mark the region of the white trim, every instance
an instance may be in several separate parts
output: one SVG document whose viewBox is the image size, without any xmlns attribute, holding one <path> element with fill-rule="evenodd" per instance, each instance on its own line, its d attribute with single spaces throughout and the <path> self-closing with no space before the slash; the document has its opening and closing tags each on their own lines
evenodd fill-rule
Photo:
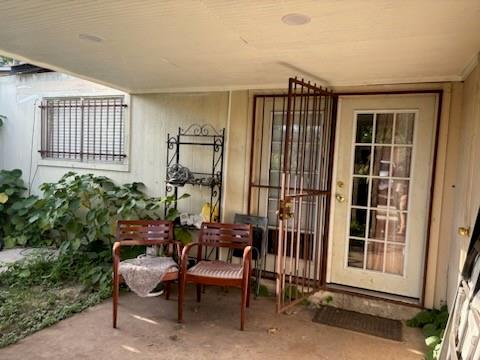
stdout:
<svg viewBox="0 0 480 360">
<path fill-rule="evenodd" d="M 480 62 L 479 57 L 480 59 L 480 53 L 478 53 L 474 55 L 468 62 L 461 73 L 461 80 L 459 81 L 465 81 L 479 63 Z"/>
<path fill-rule="evenodd" d="M 216 92 L 221 92 L 243 90 L 270 90 L 274 89 L 287 90 L 285 83 L 269 83 L 265 84 L 261 84 L 229 85 L 205 86 L 190 87 L 168 88 L 140 89 L 130 91 L 132 95 L 144 94 L 159 93 L 193 93 Z"/>
<path fill-rule="evenodd" d="M 187 87 L 171 88 L 138 89 L 129 91 L 133 94 L 166 93 L 179 93 L 190 92 L 194 93 L 201 92 L 216 92 L 242 90 L 287 90 L 285 83 L 266 83 L 262 84 L 228 85 Z M 337 87 L 373 86 L 382 85 L 386 85 L 393 86 L 397 85 L 434 83 L 455 82 L 463 81 L 462 75 L 448 75 L 444 76 L 423 77 L 409 78 L 399 78 L 381 79 L 361 81 L 360 80 L 352 81 L 331 81 L 331 85 L 328 89 L 333 89 Z"/>
<path fill-rule="evenodd" d="M 337 111 L 335 131 L 335 139 L 332 172 L 330 203 L 329 225 L 327 242 L 328 241 L 327 259 L 326 278 L 325 276 L 326 283 L 331 283 L 332 267 L 333 246 L 333 242 L 334 236 L 333 231 L 336 209 L 336 202 L 335 196 L 337 192 L 337 171 L 339 159 L 339 153 L 340 139 L 338 135 L 340 131 L 341 125 L 342 112 L 343 108 L 342 109 L 343 98 L 339 96 L 337 104 Z"/>
<path fill-rule="evenodd" d="M 109 163 L 95 162 L 66 161 L 61 159 L 57 160 L 49 159 L 41 159 L 37 162 L 39 167 L 57 167 L 75 169 L 80 169 L 103 170 L 109 171 L 128 172 L 129 170 L 129 166 L 128 162 L 120 164 Z"/>
</svg>

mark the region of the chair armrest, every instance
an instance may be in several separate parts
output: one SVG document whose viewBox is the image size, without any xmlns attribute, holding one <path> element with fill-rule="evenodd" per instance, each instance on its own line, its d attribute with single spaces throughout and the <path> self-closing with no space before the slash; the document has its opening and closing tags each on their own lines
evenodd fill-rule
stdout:
<svg viewBox="0 0 480 360">
<path fill-rule="evenodd" d="M 176 240 L 172 242 L 176 251 L 176 254 L 179 262 L 181 260 L 183 244 L 179 241 Z"/>
<path fill-rule="evenodd" d="M 243 253 L 243 266 L 245 266 L 248 262 L 248 265 L 251 261 L 252 246 L 246 246 Z"/>
<path fill-rule="evenodd" d="M 121 242 L 119 241 L 115 241 L 112 248 L 113 258 L 118 257 L 120 256 L 120 252 Z"/>
<path fill-rule="evenodd" d="M 187 264 L 188 262 L 188 256 L 190 249 L 194 247 L 194 246 L 198 246 L 201 244 L 197 242 L 194 242 L 187 245 L 183 248 L 180 263 L 180 268 L 182 273 L 185 273 Z"/>
<path fill-rule="evenodd" d="M 251 264 L 251 260 L 252 246 L 246 246 L 243 253 L 243 278 L 244 280 L 250 277 L 250 273 L 251 269 L 250 270 Z"/>
</svg>

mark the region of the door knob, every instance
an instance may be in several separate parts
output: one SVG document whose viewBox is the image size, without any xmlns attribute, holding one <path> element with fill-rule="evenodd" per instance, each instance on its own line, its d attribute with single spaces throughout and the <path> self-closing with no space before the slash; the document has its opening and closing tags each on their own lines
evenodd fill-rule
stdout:
<svg viewBox="0 0 480 360">
<path fill-rule="evenodd" d="M 345 202 L 345 197 L 341 194 L 337 193 L 336 195 L 335 193 L 335 197 L 337 201 L 337 202 L 341 203 Z"/>
</svg>

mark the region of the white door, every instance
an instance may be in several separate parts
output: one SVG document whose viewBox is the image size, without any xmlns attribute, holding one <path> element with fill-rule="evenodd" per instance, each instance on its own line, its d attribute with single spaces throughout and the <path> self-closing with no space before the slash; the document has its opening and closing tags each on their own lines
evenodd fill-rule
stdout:
<svg viewBox="0 0 480 360">
<path fill-rule="evenodd" d="M 434 148 L 437 96 L 431 94 L 406 95 L 347 96 L 339 98 L 339 106 L 333 190 L 335 197 L 332 201 L 332 226 L 330 235 L 329 282 L 364 289 L 416 298 L 421 298 L 432 167 Z"/>
</svg>

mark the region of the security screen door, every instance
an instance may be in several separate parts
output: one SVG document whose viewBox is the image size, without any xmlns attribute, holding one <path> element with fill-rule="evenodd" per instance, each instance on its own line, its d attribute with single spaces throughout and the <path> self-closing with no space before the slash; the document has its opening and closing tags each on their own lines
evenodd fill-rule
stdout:
<svg viewBox="0 0 480 360">
<path fill-rule="evenodd" d="M 278 210 L 278 234 L 276 264 L 276 277 L 277 311 L 281 311 L 298 302 L 322 285 L 326 254 L 326 238 L 328 234 L 328 223 L 330 203 L 331 173 L 335 125 L 335 99 L 332 93 L 309 82 L 290 78 L 286 114 L 281 125 L 281 135 L 280 182 L 280 196 Z"/>
</svg>

